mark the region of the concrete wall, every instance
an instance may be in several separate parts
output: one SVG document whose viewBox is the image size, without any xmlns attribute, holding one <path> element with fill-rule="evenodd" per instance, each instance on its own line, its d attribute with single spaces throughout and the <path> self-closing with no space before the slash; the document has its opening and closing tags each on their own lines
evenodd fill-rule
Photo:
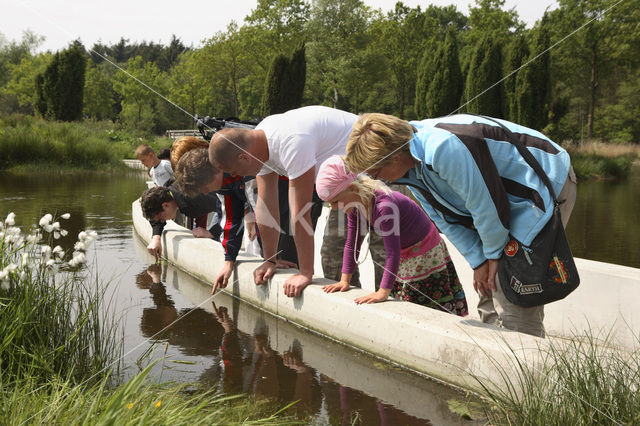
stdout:
<svg viewBox="0 0 640 426">
<path fill-rule="evenodd" d="M 471 318 L 466 319 L 406 302 L 396 301 L 360 306 L 356 305 L 353 300 L 368 293 L 368 289 L 355 289 L 339 294 L 326 294 L 320 288 L 331 281 L 317 277 L 299 298 L 288 298 L 283 294 L 282 285 L 293 271 L 279 271 L 267 285 L 256 286 L 253 281 L 253 270 L 261 263 L 259 258 L 240 254 L 230 285 L 225 290 L 259 308 L 284 318 L 291 322 L 381 358 L 457 386 L 469 389 L 478 389 L 477 377 L 487 385 L 502 387 L 503 373 L 513 377 L 515 373 L 514 364 L 517 356 L 519 361 L 538 369 L 541 351 L 549 344 L 550 339 L 540 339 L 487 325 Z M 190 231 L 169 222 L 162 237 L 164 256 L 167 260 L 205 282 L 212 283 L 223 263 L 223 252 L 220 244 L 211 240 L 193 238 Z M 132 205 L 134 228 L 144 242 L 151 239 L 151 227 L 142 216 L 138 200 Z"/>
</svg>

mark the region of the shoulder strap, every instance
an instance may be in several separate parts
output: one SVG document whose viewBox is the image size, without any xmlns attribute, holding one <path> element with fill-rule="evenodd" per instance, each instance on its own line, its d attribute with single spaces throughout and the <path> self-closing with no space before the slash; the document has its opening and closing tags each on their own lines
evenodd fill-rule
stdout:
<svg viewBox="0 0 640 426">
<path fill-rule="evenodd" d="M 522 142 L 519 137 L 512 133 L 508 128 L 498 121 L 490 117 L 479 115 L 477 116 L 493 122 L 499 125 L 503 130 L 507 136 L 507 141 L 514 145 L 523 158 L 527 163 L 536 173 L 538 175 L 549 191 L 555 203 L 558 204 L 555 192 L 549 180 L 547 175 L 542 168 L 539 163 Z M 471 116 L 476 114 L 467 114 Z"/>
</svg>

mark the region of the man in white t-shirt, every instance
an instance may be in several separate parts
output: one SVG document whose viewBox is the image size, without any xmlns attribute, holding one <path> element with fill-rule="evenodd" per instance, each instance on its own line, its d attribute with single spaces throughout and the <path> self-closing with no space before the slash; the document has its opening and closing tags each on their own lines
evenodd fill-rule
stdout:
<svg viewBox="0 0 640 426">
<path fill-rule="evenodd" d="M 308 106 L 267 117 L 254 129 L 222 129 L 213 136 L 209 149 L 210 161 L 218 168 L 232 175 L 248 176 L 255 175 L 258 188 L 258 199 L 256 207 L 256 216 L 262 241 L 265 262 L 254 271 L 255 284 L 263 284 L 276 272 L 275 258 L 279 234 L 277 226 L 279 222 L 278 201 L 278 175 L 289 178 L 289 201 L 295 242 L 298 254 L 299 272 L 285 282 L 284 291 L 287 296 L 296 297 L 311 282 L 314 271 L 314 231 L 310 213 L 317 171 L 323 161 L 333 155 L 345 155 L 348 139 L 357 115 L 323 106 Z"/>
</svg>

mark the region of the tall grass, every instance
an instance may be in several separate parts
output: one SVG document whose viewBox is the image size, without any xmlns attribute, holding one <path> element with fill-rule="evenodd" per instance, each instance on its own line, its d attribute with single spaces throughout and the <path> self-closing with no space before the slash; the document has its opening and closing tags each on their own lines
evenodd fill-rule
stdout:
<svg viewBox="0 0 640 426">
<path fill-rule="evenodd" d="M 122 166 L 120 159 L 133 158 L 135 149 L 139 144 L 146 143 L 158 148 L 169 145 L 170 141 L 166 138 L 144 137 L 132 135 L 105 123 L 87 122 L 75 122 L 69 123 L 48 121 L 30 116 L 14 115 L 0 119 L 0 170 L 25 164 L 33 165 L 48 164 L 69 168 L 92 169 L 116 168 Z"/>
<path fill-rule="evenodd" d="M 67 253 L 59 246 L 53 247 L 56 236 L 66 232 L 57 221 L 47 214 L 41 221 L 41 226 L 33 226 L 27 234 L 13 225 L 15 219 L 11 216 L 0 225 L 0 363 L 2 380 L 13 380 L 25 377 L 46 379 L 52 375 L 79 381 L 94 375 L 109 366 L 117 356 L 119 344 L 116 337 L 116 323 L 106 316 L 104 290 L 96 280 L 88 279 L 82 266 L 86 258 L 84 251 L 92 238 L 92 233 L 81 232 L 74 253 Z M 42 240 L 46 234 L 50 241 Z"/>
<path fill-rule="evenodd" d="M 619 351 L 609 341 L 586 335 L 563 341 L 552 341 L 545 352 L 543 366 L 536 370 L 523 363 L 514 362 L 516 376 L 503 370 L 502 379 L 506 381 L 507 386 L 498 386 L 478 380 L 489 403 L 485 412 L 491 424 L 555 425 L 596 424 L 619 424 L 623 425 L 640 424 L 640 353 L 638 349 L 631 352 Z"/>
<path fill-rule="evenodd" d="M 582 179 L 611 178 L 622 178 L 629 175 L 634 161 L 640 159 L 640 145 L 606 143 L 595 141 L 591 141 L 581 144 L 569 144 L 566 147 L 571 156 L 571 161 L 577 176 Z"/>
<path fill-rule="evenodd" d="M 232 424 L 255 425 L 284 425 L 301 424 L 302 422 L 282 414 L 283 409 L 277 410 L 267 401 L 254 401 L 239 397 L 224 397 L 216 394 L 211 389 L 195 393 L 187 389 L 187 385 L 149 385 L 146 380 L 153 366 L 153 363 L 127 383 L 112 391 L 105 381 L 86 387 L 81 387 L 64 380 L 55 380 L 46 388 L 39 386 L 32 381 L 24 381 L 13 390 L 0 389 L 0 423 L 10 425 L 36 424 L 75 425 L 115 425 L 142 424 L 165 425 L 228 425 Z"/>
<path fill-rule="evenodd" d="M 80 232 L 72 253 L 67 253 L 59 246 L 53 247 L 55 240 L 66 233 L 61 224 L 69 217 L 65 214 L 58 218 L 46 215 L 26 232 L 15 226 L 15 215 L 11 212 L 4 221 L 0 221 L 0 424 L 12 425 L 33 424 L 78 425 L 153 424 L 246 424 L 250 425 L 273 424 L 300 424 L 298 420 L 284 415 L 267 401 L 254 401 L 245 397 L 224 397 L 197 385 L 179 384 L 152 385 L 147 379 L 154 363 L 124 384 L 118 384 L 116 379 L 121 351 L 117 322 L 108 316 L 111 312 L 105 298 L 106 286 L 89 276 L 84 266 L 87 247 L 95 236 L 93 232 Z"/>
</svg>

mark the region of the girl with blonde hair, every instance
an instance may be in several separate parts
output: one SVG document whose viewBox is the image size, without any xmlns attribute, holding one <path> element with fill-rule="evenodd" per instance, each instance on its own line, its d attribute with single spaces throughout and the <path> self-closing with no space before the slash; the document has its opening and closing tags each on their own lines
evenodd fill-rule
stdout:
<svg viewBox="0 0 640 426">
<path fill-rule="evenodd" d="M 386 260 L 379 290 L 366 296 L 355 299 L 356 303 L 373 303 L 385 301 L 390 296 L 461 316 L 469 314 L 464 292 L 445 244 L 438 231 L 420 207 L 411 199 L 398 192 L 392 191 L 383 183 L 362 174 L 358 175 L 348 171 L 341 156 L 332 156 L 321 165 L 316 182 L 316 189 L 320 198 L 332 204 L 330 208 L 343 210 L 348 217 L 347 236 L 343 256 L 343 268 L 340 282 L 322 287 L 326 292 L 347 291 L 366 231 L 374 232 L 382 237 L 386 253 Z"/>
</svg>

